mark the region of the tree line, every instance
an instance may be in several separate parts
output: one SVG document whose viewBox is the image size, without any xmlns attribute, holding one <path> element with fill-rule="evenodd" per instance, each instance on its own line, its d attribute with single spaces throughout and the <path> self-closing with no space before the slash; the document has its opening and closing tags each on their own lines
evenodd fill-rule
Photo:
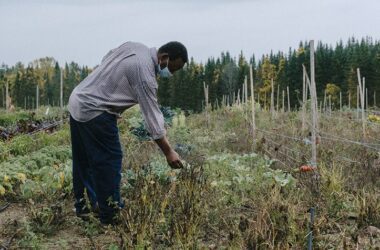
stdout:
<svg viewBox="0 0 380 250">
<path fill-rule="evenodd" d="M 3 64 L 0 71 L 0 79 L 1 93 L 0 102 L 3 107 L 5 107 L 6 94 L 6 85 L 8 82 L 9 90 L 9 95 L 11 98 L 11 104 L 17 107 L 29 109 L 35 108 L 36 102 L 37 85 L 39 89 L 39 101 L 40 105 L 44 105 L 59 106 L 60 96 L 61 67 L 55 59 L 50 57 L 46 57 L 34 61 L 26 66 L 23 63 L 19 62 L 10 67 Z M 67 103 L 70 94 L 77 84 L 85 78 L 92 70 L 86 66 L 81 67 L 75 62 L 67 63 L 62 67 L 63 91 L 63 102 Z"/>
<path fill-rule="evenodd" d="M 201 111 L 204 106 L 204 83 L 209 86 L 209 99 L 213 107 L 221 104 L 223 96 L 228 98 L 230 102 L 237 98 L 237 92 L 241 93 L 245 77 L 249 78 L 250 65 L 252 65 L 256 101 L 260 100 L 260 105 L 264 107 L 270 106 L 271 82 L 273 78 L 275 97 L 279 89 L 279 95 L 289 86 L 290 104 L 293 109 L 299 107 L 302 96 L 302 90 L 303 76 L 302 65 L 309 69 L 310 58 L 308 42 L 300 42 L 298 48 L 291 48 L 286 53 L 281 51 L 275 53 L 272 51 L 258 59 L 253 55 L 246 57 L 242 52 L 235 58 L 228 52 L 222 52 L 218 58 L 211 57 L 204 63 L 198 63 L 191 59 L 184 69 L 178 72 L 171 79 L 159 79 L 158 97 L 161 105 L 197 112 Z M 325 92 L 330 95 L 334 106 L 338 108 L 340 91 L 342 94 L 343 104 L 347 106 L 349 96 L 351 96 L 351 107 L 356 107 L 357 81 L 356 69 L 360 68 L 362 76 L 366 77 L 366 86 L 368 90 L 368 99 L 369 107 L 379 103 L 375 98 L 374 93 L 380 91 L 380 41 L 367 37 L 361 39 L 351 38 L 346 42 L 340 41 L 333 46 L 318 41 L 315 54 L 316 66 L 316 80 L 318 101 L 324 100 Z M 13 105 L 20 107 L 33 108 L 38 84 L 41 105 L 59 105 L 60 77 L 60 65 L 52 58 L 47 57 L 34 61 L 26 66 L 21 63 L 12 66 L 2 65 L 0 72 L 0 81 L 1 91 L 0 104 L 5 105 L 5 83 L 8 82 Z M 66 103 L 73 88 L 92 71 L 88 66 L 80 66 L 74 62 L 64 64 L 63 71 L 63 93 L 64 103 Z"/>
</svg>

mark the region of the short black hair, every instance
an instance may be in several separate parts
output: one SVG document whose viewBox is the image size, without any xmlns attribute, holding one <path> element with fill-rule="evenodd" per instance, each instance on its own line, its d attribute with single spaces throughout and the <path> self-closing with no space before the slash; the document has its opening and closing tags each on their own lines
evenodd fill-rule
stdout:
<svg viewBox="0 0 380 250">
<path fill-rule="evenodd" d="M 181 58 L 184 63 L 187 63 L 188 61 L 188 55 L 186 47 L 181 43 L 176 41 L 171 41 L 160 47 L 158 51 L 160 53 L 168 53 L 169 59 L 174 60 L 178 58 Z"/>
</svg>

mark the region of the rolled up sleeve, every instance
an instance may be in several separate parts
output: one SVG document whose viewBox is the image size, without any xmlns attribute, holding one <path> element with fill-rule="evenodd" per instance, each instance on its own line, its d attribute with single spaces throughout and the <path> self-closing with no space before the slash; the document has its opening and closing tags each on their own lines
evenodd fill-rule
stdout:
<svg viewBox="0 0 380 250">
<path fill-rule="evenodd" d="M 166 130 L 164 124 L 164 118 L 162 113 L 160 110 L 157 99 L 157 87 L 156 89 L 157 83 L 153 82 L 142 81 L 141 83 L 136 85 L 135 88 L 136 94 L 145 123 L 145 125 L 153 140 L 160 139 L 166 135 Z"/>
</svg>

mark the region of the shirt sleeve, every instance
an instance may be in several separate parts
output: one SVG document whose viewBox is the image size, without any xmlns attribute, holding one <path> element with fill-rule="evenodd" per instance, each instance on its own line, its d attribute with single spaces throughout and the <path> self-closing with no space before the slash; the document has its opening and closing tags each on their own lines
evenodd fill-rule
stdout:
<svg viewBox="0 0 380 250">
<path fill-rule="evenodd" d="M 154 87 L 156 83 L 143 81 L 137 84 L 135 88 L 136 94 L 145 123 L 146 128 L 151 135 L 154 140 L 160 139 L 166 135 L 166 130 L 164 124 L 164 118 L 157 101 L 157 88 Z"/>
</svg>

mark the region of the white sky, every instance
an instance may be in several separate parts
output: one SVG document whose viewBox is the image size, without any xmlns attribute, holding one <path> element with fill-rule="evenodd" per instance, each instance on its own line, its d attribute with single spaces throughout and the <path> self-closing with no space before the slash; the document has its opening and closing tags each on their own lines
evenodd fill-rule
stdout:
<svg viewBox="0 0 380 250">
<path fill-rule="evenodd" d="M 300 40 L 316 39 L 333 45 L 342 38 L 344 42 L 353 35 L 357 38 L 370 35 L 375 39 L 380 39 L 380 0 L 374 0 L 243 0 L 132 0 L 65 0 L 0 0 L 0 62 L 12 65 L 19 61 L 26 63 L 41 57 L 52 56 L 61 63 L 75 61 L 82 65 L 95 66 L 108 51 L 126 41 L 139 41 L 151 47 L 158 47 L 167 41 L 176 40 L 185 44 L 191 57 L 198 62 L 204 61 L 211 56 L 218 57 L 222 51 L 229 50 L 234 57 L 242 50 L 248 59 L 253 52 L 258 57 L 273 50 L 287 52 L 290 47 L 297 47 Z"/>
</svg>

